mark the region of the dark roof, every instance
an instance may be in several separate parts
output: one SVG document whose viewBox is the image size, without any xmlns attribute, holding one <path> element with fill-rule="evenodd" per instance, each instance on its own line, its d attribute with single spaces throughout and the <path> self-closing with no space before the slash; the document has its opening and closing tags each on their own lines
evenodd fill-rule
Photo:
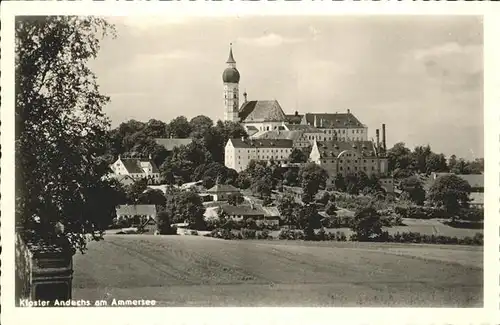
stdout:
<svg viewBox="0 0 500 325">
<path fill-rule="evenodd" d="M 257 127 L 253 126 L 254 125 L 249 125 L 248 127 L 247 125 L 247 130 L 254 130 L 258 131 Z"/>
<path fill-rule="evenodd" d="M 121 158 L 121 160 L 126 169 L 129 173 L 144 173 L 144 171 L 141 167 L 138 159 L 134 158 Z"/>
<path fill-rule="evenodd" d="M 154 205 L 120 205 L 116 207 L 116 213 L 122 215 L 151 215 L 156 214 L 156 206 Z"/>
<path fill-rule="evenodd" d="M 190 138 L 156 138 L 155 140 L 157 144 L 162 146 L 168 151 L 172 151 L 175 147 L 179 147 L 183 145 L 186 146 L 190 144 L 193 140 Z"/>
<path fill-rule="evenodd" d="M 296 113 L 294 114 L 286 114 L 285 117 L 287 123 L 292 124 L 300 124 L 303 117 L 303 114 L 300 114 Z"/>
<path fill-rule="evenodd" d="M 375 157 L 376 153 L 374 147 L 374 143 L 370 141 L 325 141 L 321 142 L 316 142 L 321 156 L 321 158 L 328 157 L 336 157 L 342 152 L 346 150 L 352 150 L 362 154 L 363 157 Z"/>
<path fill-rule="evenodd" d="M 159 169 L 158 168 L 152 159 L 148 159 L 128 158 L 120 158 L 125 167 L 129 173 L 144 173 L 144 171 L 141 166 L 141 162 L 147 162 L 151 164 L 152 166 L 152 172 L 155 173 L 159 173 Z"/>
<path fill-rule="evenodd" d="M 222 193 L 231 192 L 239 192 L 239 189 L 231 185 L 225 184 L 217 184 L 211 188 L 207 190 L 207 193 L 217 193 L 224 192 Z"/>
<path fill-rule="evenodd" d="M 290 130 L 294 130 L 292 131 L 298 130 L 303 131 L 309 133 L 324 133 L 322 130 L 313 126 L 308 125 L 294 124 L 286 124 L 286 127 Z"/>
<path fill-rule="evenodd" d="M 264 211 L 257 205 L 241 205 L 237 206 L 229 205 L 221 205 L 221 209 L 226 213 L 229 215 L 255 216 L 264 216 Z"/>
<path fill-rule="evenodd" d="M 267 131 L 255 138 L 258 139 L 286 139 L 295 140 L 299 139 L 302 135 L 303 133 L 299 131 Z"/>
<path fill-rule="evenodd" d="M 263 148 L 261 147 L 268 148 L 276 147 L 279 148 L 293 148 L 293 141 L 288 139 L 246 139 L 242 140 L 241 138 L 230 139 L 230 140 L 235 148 L 245 148 L 256 147 Z"/>
<path fill-rule="evenodd" d="M 223 82 L 228 83 L 239 83 L 240 79 L 240 75 L 239 71 L 235 68 L 229 67 L 224 70 L 222 78 L 223 78 Z"/>
<path fill-rule="evenodd" d="M 350 113 L 306 113 L 305 118 L 308 125 L 314 125 L 315 116 L 317 123 L 320 127 L 337 128 L 345 128 L 362 127 L 363 125 L 353 114 L 349 112 Z"/>
<path fill-rule="evenodd" d="M 248 101 L 243 104 L 239 112 L 240 119 L 244 122 L 266 122 L 276 121 L 280 122 L 285 120 L 285 115 L 282 109 L 277 100 L 259 100 L 257 101 Z"/>
</svg>

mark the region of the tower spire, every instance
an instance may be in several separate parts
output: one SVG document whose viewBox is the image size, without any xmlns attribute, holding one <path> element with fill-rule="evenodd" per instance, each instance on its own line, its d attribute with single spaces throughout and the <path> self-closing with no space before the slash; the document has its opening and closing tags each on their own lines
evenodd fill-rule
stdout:
<svg viewBox="0 0 500 325">
<path fill-rule="evenodd" d="M 228 60 L 227 59 L 226 63 L 231 64 L 235 64 L 236 62 L 233 56 L 232 47 L 232 43 L 230 43 L 230 50 Z"/>
</svg>

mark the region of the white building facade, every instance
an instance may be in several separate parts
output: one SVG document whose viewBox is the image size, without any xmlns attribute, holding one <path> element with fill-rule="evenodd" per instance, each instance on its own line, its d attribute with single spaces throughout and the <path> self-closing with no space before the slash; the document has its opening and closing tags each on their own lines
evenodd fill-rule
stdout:
<svg viewBox="0 0 500 325">
<path fill-rule="evenodd" d="M 246 169 L 251 160 L 270 162 L 273 161 L 277 163 L 284 163 L 288 162 L 291 153 L 293 149 L 293 141 L 286 139 L 229 139 L 225 147 L 225 166 L 240 172 Z"/>
</svg>

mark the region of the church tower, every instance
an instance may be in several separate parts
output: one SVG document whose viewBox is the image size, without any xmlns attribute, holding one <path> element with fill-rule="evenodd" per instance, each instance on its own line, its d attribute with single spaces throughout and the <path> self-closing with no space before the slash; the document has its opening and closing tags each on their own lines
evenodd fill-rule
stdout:
<svg viewBox="0 0 500 325">
<path fill-rule="evenodd" d="M 229 57 L 227 61 L 228 67 L 224 71 L 222 76 L 223 80 L 224 90 L 224 120 L 227 121 L 239 122 L 239 84 L 240 76 L 239 72 L 236 68 L 236 62 L 234 59 L 232 51 L 232 44 L 230 44 L 230 48 Z"/>
</svg>

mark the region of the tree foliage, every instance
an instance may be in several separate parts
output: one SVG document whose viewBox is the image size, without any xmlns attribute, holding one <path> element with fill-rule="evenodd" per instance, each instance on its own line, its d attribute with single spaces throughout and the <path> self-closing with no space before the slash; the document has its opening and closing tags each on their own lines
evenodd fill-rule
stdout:
<svg viewBox="0 0 500 325">
<path fill-rule="evenodd" d="M 206 226 L 204 220 L 205 207 L 203 206 L 202 201 L 199 195 L 190 191 L 179 191 L 171 187 L 167 193 L 166 211 L 171 215 L 174 222 L 179 223 L 188 222 L 190 227 L 194 229 L 201 230 L 205 229 Z"/>
<path fill-rule="evenodd" d="M 102 177 L 108 169 L 104 159 L 100 164 L 95 161 L 106 152 L 105 146 L 109 121 L 101 109 L 110 99 L 99 92 L 94 73 L 87 66 L 88 61 L 97 57 L 101 38 L 114 32 L 114 28 L 103 19 L 90 16 L 38 16 L 33 18 L 21 17 L 16 20 L 15 27 L 16 42 L 15 46 L 16 120 L 16 221 L 26 232 L 49 241 L 58 238 L 54 225 L 62 224 L 73 248 L 84 250 L 86 246 L 84 234 L 98 230 L 99 225 L 97 221 L 103 214 L 108 215 L 108 209 L 94 210 L 95 214 L 91 215 L 84 213 L 96 204 L 96 197 L 90 194 L 93 187 L 106 188 Z"/>
<path fill-rule="evenodd" d="M 306 164 L 300 169 L 299 174 L 300 183 L 303 191 L 303 202 L 306 203 L 312 202 L 314 200 L 314 196 L 317 194 L 320 189 L 324 189 L 326 185 L 326 181 L 328 177 L 326 170 L 316 164 L 311 162 Z"/>
<path fill-rule="evenodd" d="M 294 148 L 291 153 L 289 158 L 291 163 L 303 163 L 307 162 L 308 158 L 303 150 L 299 148 Z"/>
<path fill-rule="evenodd" d="M 407 195 L 408 199 L 418 205 L 423 205 L 425 200 L 425 196 L 426 194 L 424 189 L 422 183 L 418 177 L 419 176 L 413 176 L 406 178 L 401 181 L 400 186 L 401 190 Z"/>
<path fill-rule="evenodd" d="M 377 237 L 382 233 L 382 224 L 381 219 L 375 208 L 372 206 L 367 206 L 369 207 L 364 207 L 357 210 L 353 219 L 351 223 L 351 229 L 354 233 L 358 241 L 368 241 L 372 240 Z"/>
<path fill-rule="evenodd" d="M 445 208 L 452 218 L 455 218 L 461 208 L 468 208 L 469 196 L 471 191 L 471 187 L 468 182 L 453 174 L 438 177 L 429 190 L 428 197 L 431 203 L 437 206 Z"/>
</svg>

